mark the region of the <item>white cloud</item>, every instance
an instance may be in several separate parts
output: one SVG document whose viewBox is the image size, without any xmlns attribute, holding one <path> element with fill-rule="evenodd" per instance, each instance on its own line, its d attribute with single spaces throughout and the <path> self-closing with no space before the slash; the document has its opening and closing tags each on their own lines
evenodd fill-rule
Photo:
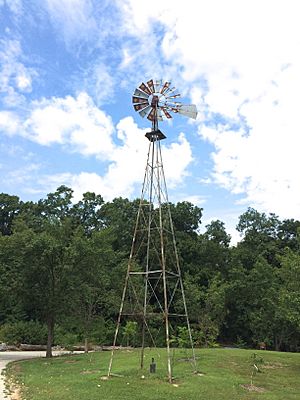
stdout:
<svg viewBox="0 0 300 400">
<path fill-rule="evenodd" d="M 82 172 L 78 174 L 66 173 L 61 173 L 53 175 L 44 175 L 42 179 L 38 183 L 40 186 L 40 193 L 43 193 L 51 191 L 55 191 L 57 187 L 63 184 L 74 189 L 73 197 L 75 202 L 80 200 L 84 192 L 91 191 L 100 194 L 104 197 L 105 201 L 109 201 L 116 197 L 122 196 L 123 197 L 128 197 L 131 193 L 132 188 L 131 187 L 132 183 L 127 181 L 122 181 L 119 176 L 116 181 L 111 181 L 108 175 L 102 176 L 96 173 Z"/>
<path fill-rule="evenodd" d="M 27 93 L 32 91 L 32 79 L 37 76 L 37 72 L 33 68 L 25 66 L 22 60 L 24 58 L 20 42 L 17 40 L 7 40 L 1 39 L 0 44 L 1 48 L 0 53 L 0 91 L 4 96 L 4 104 L 7 106 L 16 106 L 24 101 L 23 93 Z"/>
<path fill-rule="evenodd" d="M 42 191 L 51 191 L 61 184 L 70 185 L 74 190 L 77 197 L 85 191 L 95 191 L 102 194 L 106 199 L 111 199 L 117 196 L 130 197 L 134 195 L 138 197 L 144 174 L 149 143 L 145 136 L 148 129 L 139 129 L 132 117 L 127 117 L 120 120 L 115 129 L 110 117 L 97 107 L 86 93 L 82 93 L 75 98 L 73 97 L 43 99 L 32 103 L 29 116 L 22 121 L 18 121 L 15 114 L 11 112 L 0 112 L 0 128 L 7 133 L 21 135 L 43 146 L 60 145 L 63 151 L 69 150 L 88 156 L 93 156 L 108 163 L 107 169 L 101 176 L 95 173 L 84 172 L 74 174 L 67 172 L 52 175 L 44 174 L 38 184 Z M 189 143 L 182 132 L 176 141 L 167 146 L 163 145 L 163 155 L 168 165 L 165 172 L 168 183 L 173 187 L 181 183 L 187 174 L 187 169 L 192 160 L 192 151 Z"/>
<path fill-rule="evenodd" d="M 191 203 L 196 206 L 201 207 L 207 202 L 207 198 L 205 196 L 197 195 L 191 195 L 184 193 L 186 194 L 180 194 L 174 199 L 172 199 L 172 202 L 181 202 L 186 201 Z"/>
<path fill-rule="evenodd" d="M 54 26 L 58 31 L 60 35 L 62 34 L 67 46 L 72 45 L 72 42 L 77 42 L 81 40 L 87 40 L 95 29 L 97 24 L 93 14 L 92 4 L 91 1 L 81 0 L 46 0 L 44 4 L 49 14 L 51 20 Z"/>
<path fill-rule="evenodd" d="M 134 54 L 132 54 L 131 49 L 124 47 L 122 50 L 122 61 L 120 65 L 120 69 L 127 69 L 129 65 L 133 63 L 134 59 Z"/>
<path fill-rule="evenodd" d="M 58 143 L 70 146 L 71 150 L 76 151 L 84 155 L 95 155 L 103 160 L 110 159 L 110 154 L 114 147 L 112 140 L 112 136 L 114 128 L 110 117 L 106 115 L 103 111 L 96 107 L 90 97 L 85 93 L 81 93 L 76 98 L 69 96 L 62 98 L 54 98 L 37 101 L 32 104 L 32 111 L 30 115 L 24 123 L 25 130 L 24 135 L 42 145 L 49 145 L 53 143 Z"/>
<path fill-rule="evenodd" d="M 33 181 L 36 181 L 40 169 L 40 165 L 35 163 L 27 163 L 29 164 L 25 165 L 20 168 L 16 168 L 10 171 L 6 171 L 6 173 L 4 177 L 2 177 L 2 181 L 1 184 L 9 187 L 15 185 L 25 187 L 28 185 L 31 185 Z"/>
<path fill-rule="evenodd" d="M 2 0 L 4 1 L 0 1 L 0 6 L 7 5 L 7 6 L 14 14 L 18 16 L 19 15 L 22 13 L 22 0 Z"/>
<path fill-rule="evenodd" d="M 4 132 L 11 135 L 17 133 L 20 125 L 18 117 L 14 113 L 7 111 L 1 111 L 0 114 L 0 131 Z"/>
<path fill-rule="evenodd" d="M 74 52 L 78 57 L 81 52 L 87 51 L 91 52 L 95 49 L 101 48 L 108 53 L 109 49 L 105 44 L 105 39 L 121 34 L 122 26 L 114 1 L 79 0 L 47 0 L 41 4 L 48 14 L 58 38 L 63 41 L 68 51 Z"/>
<path fill-rule="evenodd" d="M 97 105 L 98 107 L 104 103 L 109 103 L 114 100 L 116 79 L 112 75 L 110 69 L 108 65 L 101 61 L 94 61 L 92 65 L 86 69 L 84 73 L 84 78 L 80 77 L 80 82 L 76 82 L 76 86 L 81 87 L 83 83 L 83 85 L 86 90 L 91 96 Z"/>
<path fill-rule="evenodd" d="M 172 68 L 177 67 L 176 80 L 191 93 L 200 110 L 199 125 L 199 134 L 215 146 L 215 151 L 212 155 L 214 169 L 211 177 L 214 182 L 236 194 L 243 195 L 245 203 L 266 211 L 275 212 L 284 217 L 300 217 L 300 190 L 297 160 L 300 141 L 299 136 L 298 100 L 300 85 L 300 28 L 298 20 L 298 4 L 294 0 L 269 2 L 229 0 L 225 2 L 221 0 L 176 2 L 169 0 L 163 2 L 156 0 L 146 3 L 135 0 L 128 0 L 121 6 L 126 20 L 130 22 L 130 33 L 143 43 L 147 43 L 147 35 L 151 34 L 150 59 L 152 55 L 153 42 L 162 55 L 161 60 Z M 209 128 L 204 125 L 210 121 Z"/>
<path fill-rule="evenodd" d="M 179 141 L 177 143 L 173 143 L 169 146 L 163 146 L 163 157 L 165 173 L 167 178 L 168 186 L 171 188 L 176 186 L 183 181 L 184 177 L 188 176 L 187 167 L 193 160 L 192 153 L 190 144 L 182 132 L 179 137 Z"/>
<path fill-rule="evenodd" d="M 78 174 L 64 173 L 51 176 L 44 176 L 42 182 L 53 190 L 60 184 L 65 184 L 71 186 L 74 190 L 74 198 L 78 200 L 84 191 L 94 191 L 102 195 L 107 201 L 119 196 L 126 197 L 139 196 L 146 166 L 146 159 L 149 143 L 145 137 L 146 130 L 139 129 L 130 116 L 121 120 L 117 126 L 117 135 L 122 144 L 114 147 L 113 151 L 108 155 L 110 162 L 109 166 L 106 172 L 101 176 L 95 173 L 82 172 Z M 167 183 L 171 182 L 173 186 L 181 182 L 192 159 L 190 146 L 182 133 L 177 144 L 173 143 L 170 147 L 166 147 L 161 150 L 168 160 L 169 167 L 166 173 Z"/>
</svg>

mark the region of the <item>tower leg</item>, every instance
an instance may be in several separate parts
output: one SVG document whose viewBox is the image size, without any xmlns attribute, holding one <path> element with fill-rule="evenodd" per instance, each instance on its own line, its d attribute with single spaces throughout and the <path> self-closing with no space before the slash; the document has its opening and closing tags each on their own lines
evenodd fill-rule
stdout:
<svg viewBox="0 0 300 400">
<path fill-rule="evenodd" d="M 118 317 L 117 324 L 114 337 L 113 346 L 110 359 L 108 371 L 108 377 L 110 377 L 111 373 L 112 366 L 114 353 L 115 349 L 120 326 L 122 312 L 123 310 L 124 304 L 127 288 L 129 276 L 129 272 L 130 270 L 128 265 L 127 275 L 126 276 L 125 283 L 123 291 L 121 303 Z"/>
<path fill-rule="evenodd" d="M 197 369 L 196 359 L 192 336 L 188 314 L 184 289 L 181 272 L 179 259 L 176 242 L 173 222 L 169 205 L 165 175 L 164 174 L 164 170 L 162 167 L 162 183 L 165 188 L 166 197 L 166 201 L 168 205 L 168 214 L 170 227 L 172 236 L 174 253 L 176 262 L 176 268 L 178 273 L 181 293 L 184 308 L 184 312 L 186 317 L 186 322 L 188 330 L 189 338 L 192 351 L 192 361 L 195 374 Z M 159 145 L 159 156 L 162 161 L 161 149 Z"/>
<path fill-rule="evenodd" d="M 162 174 L 162 163 L 160 149 L 160 144 L 159 141 L 157 145 L 156 160 L 156 164 L 158 169 L 157 176 L 158 193 L 159 213 L 159 220 L 160 242 L 161 252 L 162 274 L 163 282 L 164 304 L 165 331 L 166 336 L 167 358 L 168 376 L 168 380 L 170 384 L 172 381 L 172 375 L 171 358 L 170 349 L 169 326 L 169 309 L 167 289 L 166 269 L 166 265 L 164 237 L 164 232 L 162 214 L 161 182 Z"/>
<path fill-rule="evenodd" d="M 113 345 L 109 365 L 108 372 L 108 376 L 110 378 L 115 348 L 118 336 L 125 299 L 128 286 L 129 278 L 130 277 L 131 265 L 134 253 L 137 233 L 140 218 L 141 210 L 142 205 L 144 200 L 144 196 L 147 184 L 147 180 L 149 160 L 151 149 L 151 143 L 149 143 L 149 146 L 147 158 L 147 162 L 144 177 L 142 192 L 138 211 L 136 221 L 135 227 L 129 259 L 125 281 L 122 296 L 121 303 L 118 316 L 117 324 L 114 336 Z M 145 327 L 146 321 L 145 316 L 146 308 L 146 298 L 147 290 L 145 287 L 145 294 L 144 309 L 142 335 L 142 351 L 141 368 L 143 368 L 142 360 L 144 359 L 144 345 Z M 152 173 L 152 182 L 153 180 L 153 171 Z"/>
</svg>

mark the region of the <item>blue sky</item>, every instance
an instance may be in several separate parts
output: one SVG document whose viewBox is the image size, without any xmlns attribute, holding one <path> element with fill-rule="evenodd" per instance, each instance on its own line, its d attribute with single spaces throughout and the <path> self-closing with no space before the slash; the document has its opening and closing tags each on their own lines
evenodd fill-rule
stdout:
<svg viewBox="0 0 300 400">
<path fill-rule="evenodd" d="M 264 212 L 274 212 L 281 218 L 300 218 L 299 142 L 300 32 L 296 0 L 258 1 L 220 0 L 200 1 L 84 0 L 0 0 L 0 191 L 17 195 L 23 200 L 38 200 L 62 184 L 72 187 L 76 201 L 85 190 L 100 193 L 108 201 L 118 196 L 134 198 L 139 196 L 146 161 L 147 141 L 143 136 L 151 124 L 133 111 L 130 96 L 139 84 L 152 78 L 170 80 L 182 95 L 184 103 L 195 103 L 199 111 L 197 121 L 192 121 L 176 115 L 171 122 L 162 122 L 160 127 L 167 137 L 163 144 L 163 155 L 170 198 L 172 202 L 187 200 L 204 208 L 203 225 L 214 219 L 222 219 L 235 242 L 238 238 L 234 228 L 240 215 L 250 206 Z"/>
</svg>

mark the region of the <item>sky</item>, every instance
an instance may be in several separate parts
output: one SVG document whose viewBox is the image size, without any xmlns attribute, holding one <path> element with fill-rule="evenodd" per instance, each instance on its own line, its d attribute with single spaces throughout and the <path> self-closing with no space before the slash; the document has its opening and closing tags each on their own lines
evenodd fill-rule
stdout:
<svg viewBox="0 0 300 400">
<path fill-rule="evenodd" d="M 300 43 L 299 4 L 298 0 L 188 0 L 182 1 L 166 0 L 0 0 L 0 192 L 17 195 L 24 201 L 41 199 L 62 184 L 74 189 L 74 201 L 78 201 L 84 192 L 93 191 L 109 201 L 116 197 L 139 198 L 145 167 L 148 143 L 144 135 L 151 125 L 134 111 L 131 102 L 132 93 L 141 83 L 153 79 L 170 80 L 182 96 L 183 104 L 197 104 L 198 114 L 196 121 L 177 115 L 170 121 L 160 123 L 160 128 L 168 138 L 161 143 L 170 202 L 189 201 L 203 209 L 202 226 L 217 218 L 223 222 L 234 243 L 240 239 L 235 227 L 241 214 L 250 206 L 261 212 L 274 213 L 282 219 L 289 218 L 300 219 L 299 145 L 300 141 Z"/>
</svg>

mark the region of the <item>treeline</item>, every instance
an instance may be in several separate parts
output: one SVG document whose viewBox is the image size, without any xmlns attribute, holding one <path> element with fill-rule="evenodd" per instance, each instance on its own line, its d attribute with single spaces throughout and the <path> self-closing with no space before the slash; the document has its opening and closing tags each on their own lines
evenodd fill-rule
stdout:
<svg viewBox="0 0 300 400">
<path fill-rule="evenodd" d="M 72 202 L 72 189 L 62 186 L 37 202 L 23 202 L 16 196 L 0 193 L 0 340 L 12 343 L 29 341 L 33 344 L 47 343 L 47 355 L 51 356 L 52 344 L 74 344 L 80 342 L 111 345 L 118 313 L 132 237 L 139 201 L 118 198 L 106 203 L 101 196 L 90 192 L 84 194 L 79 203 Z M 230 238 L 222 221 L 216 220 L 207 225 L 203 234 L 199 232 L 203 210 L 188 202 L 170 204 L 180 258 L 190 320 L 196 345 L 235 344 L 242 346 L 256 346 L 263 341 L 269 349 L 288 351 L 300 351 L 300 222 L 292 219 L 282 221 L 273 214 L 266 215 L 250 208 L 240 217 L 237 227 L 243 239 L 235 246 L 230 246 Z M 124 345 L 130 340 L 134 345 L 135 325 L 122 326 Z M 182 326 L 173 326 L 174 335 L 182 333 Z"/>
</svg>

